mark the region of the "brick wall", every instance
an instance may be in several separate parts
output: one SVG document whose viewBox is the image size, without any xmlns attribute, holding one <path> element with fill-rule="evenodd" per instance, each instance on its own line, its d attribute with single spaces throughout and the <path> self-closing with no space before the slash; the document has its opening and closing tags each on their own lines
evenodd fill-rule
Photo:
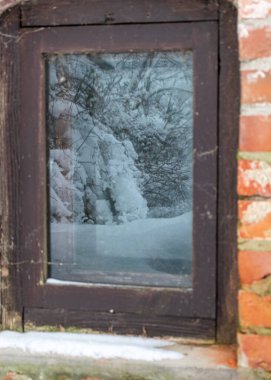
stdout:
<svg viewBox="0 0 271 380">
<path fill-rule="evenodd" d="M 271 371 L 271 0 L 239 0 L 239 40 L 241 68 L 241 102 L 238 185 L 239 203 L 239 227 L 238 231 L 239 245 L 239 276 L 240 280 L 239 301 L 239 331 L 238 335 L 239 349 L 239 365 L 249 367 Z"/>
</svg>

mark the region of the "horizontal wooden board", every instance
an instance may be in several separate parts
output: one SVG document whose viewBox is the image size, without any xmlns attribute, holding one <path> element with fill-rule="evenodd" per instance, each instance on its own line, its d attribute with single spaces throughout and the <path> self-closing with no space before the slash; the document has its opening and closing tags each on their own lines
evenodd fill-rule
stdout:
<svg viewBox="0 0 271 380">
<path fill-rule="evenodd" d="M 21 26 L 46 26 L 69 25 L 113 24 L 165 22 L 211 20 L 218 20 L 218 7 L 217 0 L 125 0 L 78 0 L 74 1 L 66 0 L 42 0 L 38 2 L 32 1 L 25 3 L 21 6 Z"/>
<path fill-rule="evenodd" d="M 202 339 L 215 340 L 215 321 L 211 319 L 190 319 L 188 318 L 160 317 L 145 315 L 140 316 L 127 313 L 116 313 L 112 310 L 107 313 L 60 309 L 27 308 L 24 312 L 24 318 L 25 328 L 36 326 L 51 326 L 67 328 L 68 327 L 75 327 L 83 329 L 88 328 L 99 331 L 126 334 L 134 334 L 152 336 L 175 336 L 190 337 Z"/>
</svg>

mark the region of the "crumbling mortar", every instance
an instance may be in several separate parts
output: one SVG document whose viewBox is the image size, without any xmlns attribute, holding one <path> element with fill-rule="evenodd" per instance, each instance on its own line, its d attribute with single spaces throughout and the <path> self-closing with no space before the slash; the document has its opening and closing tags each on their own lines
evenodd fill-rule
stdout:
<svg viewBox="0 0 271 380">
<path fill-rule="evenodd" d="M 267 215 L 271 213 L 271 202 L 264 199 L 259 200 L 261 201 L 257 201 L 249 203 L 248 206 L 244 212 L 242 218 L 242 223 L 246 224 L 257 223 L 263 220 Z"/>
<path fill-rule="evenodd" d="M 251 291 L 255 293 L 260 296 L 264 297 L 267 296 L 271 296 L 271 273 L 269 274 L 267 275 L 262 279 L 258 281 L 253 282 L 251 285 L 243 285 L 243 289 L 247 291 Z M 271 305 L 271 299 L 270 301 L 270 307 Z M 271 272 L 271 268 L 270 271 Z"/>
<path fill-rule="evenodd" d="M 239 0 L 238 3 L 239 10 L 242 5 L 243 16 L 239 11 L 239 22 L 242 20 L 246 19 L 261 20 L 266 18 L 270 16 L 269 15 L 271 10 L 271 5 L 269 1 L 270 0 L 255 0 L 252 2 L 247 2 L 249 3 L 242 2 Z M 248 15 L 244 14 L 247 12 Z"/>
<path fill-rule="evenodd" d="M 271 371 L 255 370 L 250 373 L 256 377 L 251 378 L 253 377 L 246 379 L 249 380 L 260 380 L 258 379 L 265 380 L 271 380 Z"/>
<path fill-rule="evenodd" d="M 262 327 L 256 326 L 250 325 L 252 326 L 245 326 L 245 327 L 241 325 L 240 327 L 239 325 L 239 331 L 244 334 L 255 334 L 263 336 L 271 336 L 271 328 Z"/>
<path fill-rule="evenodd" d="M 238 198 L 238 200 L 243 201 L 247 201 L 251 202 L 255 201 L 259 202 L 257 201 L 271 201 L 271 197 L 269 196 L 250 195 L 246 196 L 248 195 L 239 195 Z"/>
<path fill-rule="evenodd" d="M 251 161 L 264 161 L 270 164 L 271 164 L 271 152 L 251 152 L 239 151 L 238 154 L 237 158 Z"/>
<path fill-rule="evenodd" d="M 244 251 L 256 251 L 254 252 L 260 251 L 262 252 L 267 251 L 271 251 L 271 240 L 264 239 L 266 240 L 260 239 L 247 239 L 239 238 L 238 241 L 238 249 Z"/>
<path fill-rule="evenodd" d="M 271 16 L 268 16 L 268 17 L 260 19 L 244 18 L 240 20 L 239 21 L 238 26 L 246 26 L 244 27 L 251 29 L 249 30 L 261 29 L 259 28 L 270 27 L 271 29 Z M 242 37 L 240 35 L 239 33 L 239 37 Z"/>
<path fill-rule="evenodd" d="M 263 102 L 261 103 L 247 104 L 243 104 L 242 103 L 240 113 L 241 111 L 241 115 L 247 116 L 251 116 L 260 115 L 267 116 L 271 115 L 271 103 Z"/>
<path fill-rule="evenodd" d="M 270 71 L 271 69 L 271 57 L 269 56 L 267 57 L 265 57 L 254 59 L 245 60 L 241 61 L 240 67 L 241 71 L 255 70 Z M 271 32 L 271 28 L 270 26 L 270 30 Z"/>
</svg>

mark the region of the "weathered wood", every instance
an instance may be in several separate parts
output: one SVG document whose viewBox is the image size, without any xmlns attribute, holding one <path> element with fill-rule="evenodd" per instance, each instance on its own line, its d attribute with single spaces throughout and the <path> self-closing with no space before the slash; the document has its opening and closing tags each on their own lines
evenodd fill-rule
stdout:
<svg viewBox="0 0 271 380">
<path fill-rule="evenodd" d="M 27 308 L 58 308 L 83 310 L 106 312 L 112 308 L 120 313 L 132 313 L 139 319 L 143 315 L 177 317 L 215 319 L 215 305 L 216 285 L 215 270 L 216 248 L 216 166 L 217 141 L 216 137 L 217 121 L 217 22 L 198 22 L 196 23 L 139 25 L 91 26 L 71 28 L 67 27 L 38 29 L 30 30 L 24 27 L 21 41 L 22 63 L 22 121 L 21 125 L 22 161 L 21 171 L 24 179 L 22 186 L 24 199 L 22 211 L 22 257 L 25 262 L 23 273 L 23 305 Z M 195 133 L 194 144 L 195 156 L 194 179 L 195 183 L 194 196 L 195 205 L 194 212 L 194 247 L 193 290 L 163 288 L 95 285 L 91 286 L 53 285 L 45 282 L 46 249 L 47 237 L 45 230 L 47 213 L 46 202 L 46 154 L 44 80 L 43 54 L 59 52 L 112 51 L 130 51 L 132 50 L 162 50 L 191 49 L 194 53 L 195 81 L 194 106 L 194 125 Z M 33 203 L 39 205 L 38 209 L 33 207 Z"/>
<path fill-rule="evenodd" d="M 22 5 L 22 26 L 47 26 L 70 25 L 112 24 L 135 23 L 171 22 L 182 21 L 217 20 L 218 16 L 218 6 L 216 0 L 166 0 L 128 0 L 124 1 L 120 0 L 79 0 L 75 1 L 63 0 L 43 0 L 38 2 L 34 1 L 30 1 Z"/>
<path fill-rule="evenodd" d="M 172 315 L 188 317 L 192 316 L 196 317 L 200 317 L 201 306 L 196 307 L 191 293 L 182 292 L 181 290 L 175 290 L 156 288 L 123 287 L 105 286 L 103 287 L 98 285 L 92 286 L 54 285 L 45 284 L 44 286 L 35 286 L 30 284 L 24 288 L 24 299 L 23 303 L 26 308 L 51 308 L 75 309 L 79 310 L 102 311 L 106 312 L 112 309 L 122 313 L 132 313 L 138 315 L 147 313 L 157 315 Z"/>
<path fill-rule="evenodd" d="M 232 343 L 235 339 L 237 320 L 237 305 L 236 296 L 238 284 L 236 258 L 236 159 L 238 132 L 239 92 L 237 29 L 237 12 L 231 1 L 221 0 L 219 25 L 220 25 L 220 46 L 219 137 L 218 224 L 217 323 L 217 341 L 223 343 Z M 17 8 L 1 17 L 0 34 L 0 172 L 0 239 L 1 261 L 1 308 L 3 328 L 17 329 L 21 327 L 20 283 L 18 274 L 23 265 L 17 263 L 23 259 L 18 253 L 19 241 L 20 202 L 19 195 L 19 145 L 25 142 L 18 140 L 19 122 L 20 75 L 18 51 L 19 31 L 19 12 Z M 137 22 L 148 23 L 178 21 L 207 20 L 217 19 L 217 1 L 194 1 L 174 0 L 165 2 L 159 1 L 135 1 L 140 11 L 134 12 L 132 1 L 127 0 L 121 10 L 119 0 L 111 1 L 108 10 L 104 11 L 105 4 L 104 0 L 79 0 L 75 2 L 60 0 L 52 6 L 53 0 L 43 0 L 39 2 L 30 1 L 22 6 L 22 25 L 27 26 L 123 23 Z M 46 273 L 44 257 L 39 255 L 47 248 L 39 245 L 39 234 L 44 232 L 44 224 L 39 226 L 40 218 L 37 223 L 30 226 L 25 244 L 27 249 L 31 249 L 31 241 L 35 241 L 35 247 L 30 256 L 34 263 L 23 266 L 25 279 L 35 266 L 40 265 L 32 283 L 24 288 L 28 295 L 25 299 L 26 318 L 38 323 L 46 321 L 58 321 L 58 314 L 62 314 L 60 321 L 66 324 L 84 326 L 84 320 L 94 319 L 93 326 L 101 320 L 102 329 L 108 328 L 110 321 L 105 310 L 115 295 L 113 288 L 103 293 L 94 288 L 90 294 L 85 287 L 82 301 L 75 287 L 67 287 L 45 286 L 40 294 L 39 290 Z M 154 294 L 142 297 L 143 303 L 136 303 L 128 288 L 124 293 L 119 291 L 120 323 L 115 322 L 119 331 L 132 329 L 132 325 L 136 326 L 135 331 L 141 331 L 143 321 L 127 315 L 127 308 L 137 313 L 152 313 L 158 307 L 158 316 L 150 320 L 151 331 L 162 333 L 158 325 L 164 323 L 164 331 L 174 335 L 175 325 L 169 316 L 167 324 L 163 322 L 165 313 L 165 305 L 180 315 L 193 317 L 183 319 L 185 328 L 178 325 L 176 335 L 185 335 L 185 330 L 195 329 L 195 335 L 199 334 L 192 321 L 202 326 L 207 320 L 213 332 L 215 320 L 203 319 L 199 322 L 195 317 L 205 306 L 204 299 L 196 298 L 198 310 L 193 309 L 192 300 L 190 295 L 179 302 L 174 296 L 170 301 L 166 292 L 161 296 Z M 30 198 L 26 208 L 32 209 L 41 205 Z M 46 307 L 34 312 L 32 294 L 38 302 L 34 307 Z M 78 310 L 67 311 L 73 301 Z M 53 311 L 49 308 L 63 307 L 65 311 Z M 85 6 L 94 9 L 94 12 L 83 12 Z M 203 272 L 207 277 L 209 273 L 206 263 Z M 210 329 L 206 336 L 213 336 Z M 30 166 L 34 159 L 28 158 Z M 28 223 L 27 215 L 23 223 Z M 35 137 L 29 145 L 36 142 Z M 61 39 L 55 43 L 61 45 Z M 40 168 L 45 162 L 39 162 Z M 39 208 L 39 216 L 43 212 Z M 84 310 L 89 307 L 90 311 Z"/>
<path fill-rule="evenodd" d="M 237 289 L 238 285 L 237 264 L 237 184 L 237 159 L 238 139 L 239 117 L 240 93 L 238 47 L 237 18 L 237 10 L 231 1 L 226 1 L 222 0 L 220 8 L 220 61 L 219 118 L 219 174 L 218 193 L 219 197 L 218 208 L 218 288 L 217 311 L 217 342 L 226 344 L 234 342 L 236 338 L 237 322 L 238 315 L 237 306 Z"/>
<path fill-rule="evenodd" d="M 19 241 L 19 210 L 20 206 L 19 197 L 19 143 L 18 139 L 19 119 L 19 101 L 20 95 L 19 84 L 19 69 L 18 48 L 17 44 L 19 35 L 19 10 L 16 8 L 6 12 L 1 18 L 0 35 L 0 147 L 0 241 L 1 263 L 1 305 L 2 329 L 21 329 L 20 289 L 18 272 L 19 268 L 17 263 L 19 255 L 18 253 Z"/>
<path fill-rule="evenodd" d="M 139 318 L 133 314 L 94 312 L 86 311 L 78 312 L 78 310 L 48 309 L 35 309 L 25 309 L 24 316 L 26 329 L 41 326 L 54 326 L 57 328 L 62 328 L 75 327 L 79 329 L 89 329 L 114 333 L 131 334 L 135 334 L 149 336 L 180 336 L 188 338 L 206 339 L 214 341 L 215 337 L 215 321 L 208 319 L 191 319 L 168 317 L 156 317 L 149 314 L 141 315 Z"/>
</svg>

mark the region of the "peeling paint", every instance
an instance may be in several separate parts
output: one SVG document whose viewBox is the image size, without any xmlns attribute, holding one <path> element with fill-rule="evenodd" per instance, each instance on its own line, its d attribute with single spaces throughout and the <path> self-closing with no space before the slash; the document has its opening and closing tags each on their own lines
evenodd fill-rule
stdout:
<svg viewBox="0 0 271 380">
<path fill-rule="evenodd" d="M 253 181 L 260 185 L 262 187 L 266 187 L 271 184 L 271 166 L 266 163 L 267 162 L 261 161 L 252 161 L 251 164 L 251 169 L 248 169 L 243 171 L 244 181 L 246 186 L 251 186 L 250 182 Z"/>
<path fill-rule="evenodd" d="M 242 350 L 238 350 L 238 363 L 240 367 L 247 368 L 249 367 L 249 364 L 248 359 L 244 352 Z"/>
<path fill-rule="evenodd" d="M 256 223 L 262 221 L 270 212 L 271 214 L 271 202 L 251 202 L 246 209 L 242 218 L 242 222 L 245 223 L 249 224 Z"/>
<path fill-rule="evenodd" d="M 271 2 L 268 0 L 251 0 L 248 4 L 244 3 L 243 2 L 243 7 L 242 12 L 244 16 L 249 16 L 249 18 L 254 18 L 252 19 L 260 18 L 264 18 L 268 16 L 270 14 L 271 10 Z"/>
<path fill-rule="evenodd" d="M 246 25 L 251 29 L 257 29 L 267 27 L 269 28 L 271 24 L 271 19 L 270 14 L 268 17 L 261 19 L 256 19 L 246 18 L 238 21 L 240 25 L 241 23 Z"/>
<path fill-rule="evenodd" d="M 249 31 L 247 25 L 246 25 L 243 23 L 239 23 L 238 28 L 239 37 L 242 38 L 247 38 L 249 35 Z"/>
<path fill-rule="evenodd" d="M 241 71 L 259 70 L 259 69 L 263 71 L 270 71 L 271 69 L 271 57 L 262 57 L 264 58 L 259 58 L 248 61 L 242 62 L 241 65 Z M 269 108 L 269 113 L 271 113 L 270 104 L 266 104 Z M 264 102 L 263 105 L 261 102 L 260 106 L 264 106 Z"/>
<path fill-rule="evenodd" d="M 248 74 L 247 77 L 249 83 L 253 83 L 257 81 L 257 80 L 261 78 L 262 79 L 266 77 L 266 73 L 264 71 L 260 70 L 259 70 L 255 72 L 253 72 Z"/>
<path fill-rule="evenodd" d="M 271 115 L 271 103 L 263 102 L 259 103 L 251 104 L 243 104 L 241 107 L 241 115 L 251 116 L 260 115 L 268 116 Z"/>
</svg>

